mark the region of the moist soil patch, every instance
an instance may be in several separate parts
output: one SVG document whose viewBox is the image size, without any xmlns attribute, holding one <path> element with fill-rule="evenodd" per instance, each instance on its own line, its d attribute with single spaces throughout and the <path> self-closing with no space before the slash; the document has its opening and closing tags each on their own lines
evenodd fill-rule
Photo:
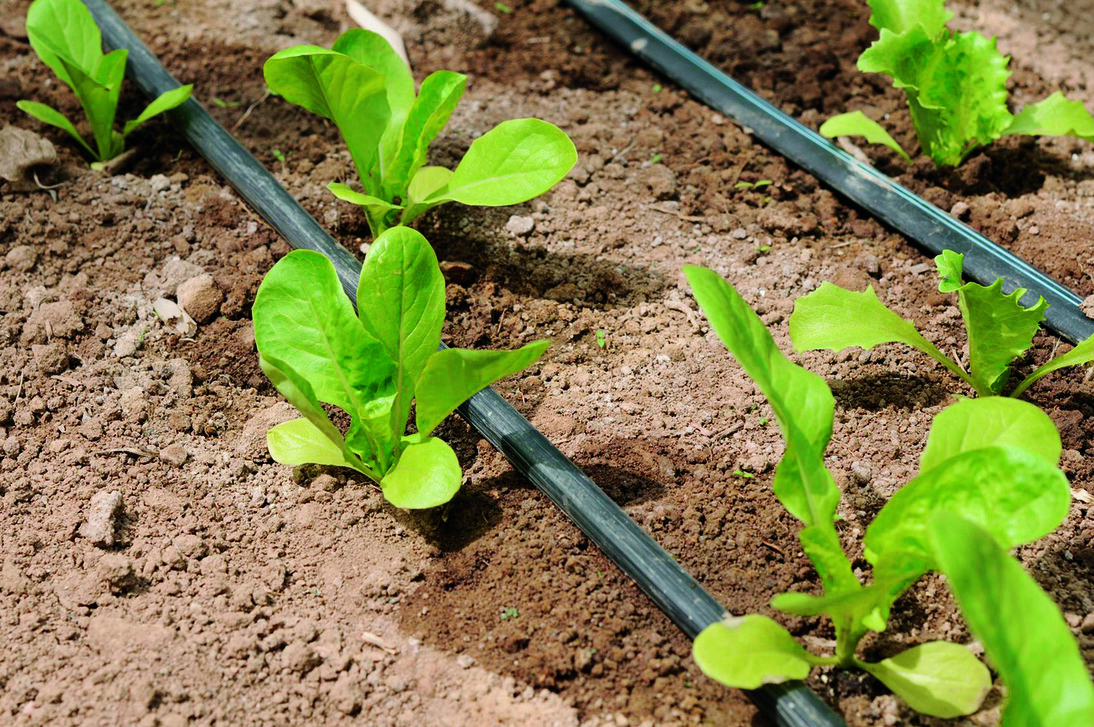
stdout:
<svg viewBox="0 0 1094 727">
<path fill-rule="evenodd" d="M 465 486 L 450 506 L 418 515 L 392 510 L 373 487 L 346 472 L 276 466 L 265 453 L 264 430 L 293 415 L 258 371 L 249 311 L 261 276 L 289 249 L 161 119 L 134 133 L 131 165 L 111 177 L 91 171 L 68 140 L 17 112 L 15 101 L 31 97 L 78 117 L 74 99 L 31 54 L 22 23 L 28 2 L 16 0 L 0 8 L 0 119 L 40 133 L 56 145 L 60 162 L 38 174 L 49 190 L 0 187 L 0 506 L 0 722 L 17 724 L 327 724 L 764 725 L 744 695 L 706 681 L 691 661 L 689 641 L 537 491 L 458 418 L 441 427 L 465 466 Z M 404 34 L 417 79 L 442 66 L 470 74 L 469 93 L 432 152 L 434 163 L 452 165 L 475 137 L 508 117 L 538 116 L 564 127 L 578 146 L 581 161 L 567 179 L 540 200 L 507 209 L 440 208 L 419 225 L 447 264 L 450 344 L 507 348 L 545 337 L 554 343 L 539 364 L 498 387 L 507 398 L 634 517 L 733 613 L 773 613 L 766 603 L 779 591 L 818 589 L 816 577 L 796 542 L 797 525 L 769 491 L 782 446 L 769 407 L 710 332 L 679 271 L 683 264 L 706 264 L 729 278 L 789 351 L 786 322 L 794 300 L 826 280 L 877 294 L 947 352 L 964 355 L 959 313 L 919 251 L 756 142 L 743 130 L 643 69 L 564 6 L 549 0 L 475 5 L 431 0 L 386 0 L 373 7 Z M 300 41 L 328 45 L 350 21 L 339 4 L 325 0 L 123 1 L 115 7 L 164 62 L 336 237 L 355 253 L 369 240 L 363 215 L 325 192 L 327 182 L 352 178 L 352 164 L 333 126 L 266 94 L 260 64 L 274 51 Z M 658 24 L 807 124 L 854 107 L 877 111 L 907 148 L 915 141 L 901 98 L 883 79 L 857 73 L 853 62 L 874 36 L 864 6 L 844 0 L 766 3 L 638 2 Z M 1067 140 L 1004 141 L 948 173 L 865 148 L 883 170 L 1087 296 L 1093 292 L 1094 151 L 1090 144 Z M 914 475 L 931 418 L 965 389 L 934 364 L 896 347 L 797 357 L 830 382 L 838 404 L 828 463 L 841 486 L 844 543 L 856 556 L 863 530 L 889 496 Z M 1079 369 L 1039 381 L 1028 394 L 1060 426 L 1075 502 L 1063 527 L 1018 555 L 1063 609 L 1089 663 L 1094 662 L 1094 474 L 1090 465 L 1094 387 Z M 1059 89 L 1091 103 L 1091 6 L 1037 1 L 1017 9 L 999 1 L 954 5 L 959 26 L 999 35 L 1002 50 L 1013 55 L 1012 94 L 1021 104 Z M 969 639 L 940 578 L 925 578 L 898 603 L 891 629 L 864 644 L 869 657 L 883 657 L 926 639 Z M 818 669 L 809 683 L 853 725 L 929 725 L 869 678 Z M 215 313 L 189 326 L 163 313 L 182 281 L 204 273 Z M 830 649 L 834 633 L 824 620 L 779 618 L 808 645 Z M 1062 345 L 1045 334 L 1021 368 L 1031 369 Z M 971 723 L 997 724 L 999 690 Z M 133 118 L 145 103 L 129 88 L 119 116 Z"/>
</svg>

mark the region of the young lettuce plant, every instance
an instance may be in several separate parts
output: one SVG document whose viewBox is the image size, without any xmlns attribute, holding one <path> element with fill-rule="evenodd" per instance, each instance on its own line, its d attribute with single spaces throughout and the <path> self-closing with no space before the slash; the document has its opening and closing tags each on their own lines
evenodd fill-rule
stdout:
<svg viewBox="0 0 1094 727">
<path fill-rule="evenodd" d="M 703 673 L 725 684 L 746 689 L 803 678 L 817 665 L 855 667 L 868 671 L 919 712 L 945 718 L 976 712 L 992 683 L 988 670 L 961 644 L 928 642 L 872 664 L 856 657 L 857 645 L 869 631 L 884 631 L 893 602 L 927 571 L 940 570 L 952 577 L 957 598 L 1011 693 L 1005 715 L 1014 715 L 1015 724 L 1089 724 L 1094 717 L 1094 688 L 1061 614 L 1005 551 L 1048 534 L 1067 516 L 1070 499 L 1069 483 L 1056 466 L 1061 450 L 1058 432 L 1047 415 L 1029 403 L 998 397 L 959 401 L 935 417 L 921 461 L 919 475 L 894 495 L 865 532 L 865 558 L 873 567 L 873 583 L 860 582 L 843 550 L 834 523 L 840 493 L 822 458 L 832 432 L 834 399 L 823 379 L 784 358 L 760 319 L 728 283 L 711 270 L 690 266 L 684 270 L 700 305 L 716 333 L 767 397 L 787 444 L 774 478 L 773 491 L 789 512 L 804 523 L 798 540 L 818 572 L 824 594 L 785 593 L 774 598 L 771 606 L 797 616 L 830 616 L 836 631 L 835 655 L 819 656 L 806 651 L 782 625 L 762 615 L 728 616 L 700 632 L 692 652 Z M 993 571 L 980 574 L 965 549 L 990 554 Z M 1001 619 L 1028 606 L 1037 610 L 1010 625 Z M 990 613 L 997 603 L 1007 604 L 999 613 Z M 1007 577 L 990 578 L 997 570 Z"/>
<path fill-rule="evenodd" d="M 953 32 L 945 26 L 954 15 L 945 9 L 944 0 L 869 0 L 871 24 L 879 30 L 881 36 L 857 59 L 860 71 L 888 74 L 896 87 L 904 90 L 920 146 L 938 166 L 957 166 L 975 149 L 1007 135 L 1068 135 L 1094 141 L 1094 118 L 1079 101 L 1067 100 L 1059 91 L 1013 116 L 1007 108 L 1008 58 L 997 50 L 995 41 L 974 32 L 967 33 Z M 820 133 L 829 138 L 848 135 L 864 136 L 869 142 L 884 144 L 909 161 L 906 151 L 878 124 L 858 111 L 832 117 L 821 126 Z"/>
<path fill-rule="evenodd" d="M 407 225 L 430 208 L 452 201 L 479 206 L 501 206 L 522 203 L 546 192 L 567 174 L 578 158 L 575 147 L 566 134 L 552 124 L 534 118 L 505 121 L 475 140 L 455 170 L 425 164 L 428 147 L 447 123 L 465 89 L 467 79 L 463 74 L 442 70 L 427 76 L 416 95 L 410 69 L 381 36 L 361 29 L 351 29 L 338 38 L 331 50 L 309 45 L 291 47 L 270 57 L 263 70 L 270 91 L 335 123 L 348 146 L 364 193 L 337 182 L 327 186 L 338 198 L 363 206 L 374 237 L 396 224 Z"/>
<path fill-rule="evenodd" d="M 1027 291 L 1018 288 L 1009 295 L 1003 294 L 1001 278 L 989 286 L 961 282 L 963 255 L 947 250 L 934 259 L 941 279 L 940 292 L 956 292 L 969 340 L 969 371 L 964 369 L 923 337 L 912 323 L 886 308 L 878 299 L 871 286 L 862 292 L 849 291 L 824 282 L 816 290 L 797 300 L 789 322 L 790 336 L 796 351 L 826 349 L 837 351 L 852 346 L 868 349 L 883 343 L 904 343 L 928 355 L 975 389 L 979 396 L 1000 395 L 1008 384 L 1012 362 L 1030 348 L 1048 305 L 1043 298 L 1027 309 L 1019 301 Z M 1062 368 L 1094 361 L 1094 338 L 1090 338 L 1034 370 L 1011 391 L 1010 396 L 1019 397 L 1033 383 L 1049 373 Z"/>
<path fill-rule="evenodd" d="M 438 351 L 445 312 L 445 284 L 435 254 L 424 237 L 410 228 L 396 227 L 382 234 L 372 245 L 363 264 L 357 295 L 357 313 L 344 293 L 333 265 L 320 253 L 295 250 L 277 263 L 262 281 L 253 306 L 254 329 L 261 367 L 277 389 L 303 416 L 272 428 L 267 435 L 269 452 L 276 461 L 290 465 L 310 463 L 352 468 L 379 484 L 387 501 L 400 508 L 429 508 L 448 502 L 459 488 L 463 474 L 455 454 L 445 442 L 430 435 L 437 425 L 461 403 L 491 383 L 525 368 L 539 358 L 549 342 L 535 342 L 513 351 L 474 351 L 451 348 Z M 351 422 L 344 435 L 328 417 L 321 403 L 332 404 L 347 413 Z M 415 433 L 406 434 L 412 399 L 415 403 Z"/>
<path fill-rule="evenodd" d="M 99 163 L 110 160 L 123 152 L 126 137 L 142 123 L 185 102 L 191 96 L 192 86 L 185 85 L 164 93 L 151 102 L 137 118 L 126 122 L 121 132 L 115 131 L 114 124 L 128 53 L 124 48 L 103 55 L 100 31 L 87 7 L 79 0 L 35 0 L 29 7 L 26 23 L 27 35 L 36 54 L 75 94 L 87 118 L 94 142 L 94 147 L 88 144 L 71 121 L 58 111 L 42 103 L 22 100 L 16 104 L 19 109 L 45 123 L 58 127 L 69 134 Z"/>
</svg>

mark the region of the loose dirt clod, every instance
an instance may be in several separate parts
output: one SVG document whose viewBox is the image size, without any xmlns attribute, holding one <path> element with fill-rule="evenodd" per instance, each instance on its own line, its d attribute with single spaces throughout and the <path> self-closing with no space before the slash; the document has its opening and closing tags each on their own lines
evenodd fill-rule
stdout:
<svg viewBox="0 0 1094 727">
<path fill-rule="evenodd" d="M 41 186 L 33 178 L 36 168 L 54 165 L 57 161 L 56 151 L 51 142 L 31 131 L 7 125 L 0 132 L 0 178 L 7 180 L 16 191 L 27 191 L 37 189 Z"/>
<path fill-rule="evenodd" d="M 97 492 L 90 501 L 85 522 L 80 527 L 78 533 L 81 537 L 88 539 L 97 546 L 108 549 L 114 545 L 117 520 L 123 510 L 123 500 L 120 491 Z"/>
<path fill-rule="evenodd" d="M 214 317 L 224 299 L 224 295 L 216 285 L 211 275 L 204 273 L 178 284 L 177 292 L 178 302 L 182 309 L 200 324 L 206 323 Z"/>
</svg>

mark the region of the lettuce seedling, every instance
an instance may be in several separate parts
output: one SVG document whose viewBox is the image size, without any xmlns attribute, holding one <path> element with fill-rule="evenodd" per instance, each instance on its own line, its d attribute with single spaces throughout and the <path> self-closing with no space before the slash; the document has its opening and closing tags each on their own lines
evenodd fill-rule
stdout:
<svg viewBox="0 0 1094 727">
<path fill-rule="evenodd" d="M 829 615 L 836 630 L 835 655 L 822 657 L 806 651 L 778 622 L 758 614 L 726 618 L 702 630 L 694 643 L 693 656 L 705 674 L 728 685 L 747 689 L 806 677 L 815 665 L 858 667 L 875 676 L 916 710 L 938 717 L 954 717 L 976 711 L 992 683 L 989 672 L 964 646 L 943 642 L 925 643 L 873 664 L 856 657 L 857 646 L 868 631 L 884 631 L 893 602 L 920 577 L 932 569 L 955 573 L 952 550 L 938 544 L 936 523 L 955 516 L 982 530 L 996 548 L 1005 549 L 1036 540 L 1057 527 L 1068 514 L 1070 487 L 1056 464 L 1061 452 L 1060 438 L 1050 418 L 1030 403 L 998 397 L 959 401 L 935 417 L 921 461 L 919 475 L 893 496 L 865 531 L 865 558 L 873 566 L 873 582 L 865 586 L 853 572 L 834 525 L 840 492 L 822 460 L 833 426 L 834 399 L 823 379 L 784 358 L 761 321 L 728 283 L 708 269 L 684 268 L 696 298 L 716 333 L 767 397 L 786 440 L 786 451 L 774 474 L 773 491 L 789 512 L 804 523 L 798 540 L 818 572 L 824 594 L 785 593 L 772 600 L 772 607 L 799 616 Z M 1040 673 L 1050 669 L 1076 688 L 1076 715 L 1094 715 L 1094 696 L 1081 661 L 1049 655 L 1041 661 L 1011 659 L 1012 647 L 1002 643 L 988 652 L 1008 657 L 1008 670 L 1000 670 L 1006 684 L 1040 685 Z M 979 593 L 968 600 L 1028 597 L 1028 583 L 1010 591 L 1011 581 L 979 580 Z M 1041 612 L 1044 622 L 1031 621 L 1022 638 L 1060 643 L 1061 634 L 1047 612 Z M 1041 717 L 1050 706 L 1042 701 L 1022 704 Z"/>
<path fill-rule="evenodd" d="M 1029 105 L 1015 116 L 1007 109 L 1008 58 L 997 51 L 995 39 L 972 33 L 953 32 L 945 26 L 954 14 L 946 10 L 944 0 L 868 0 L 872 11 L 869 23 L 879 29 L 880 37 L 858 58 L 858 67 L 862 72 L 884 73 L 892 79 L 895 87 L 903 89 L 921 148 L 939 166 L 957 166 L 975 149 L 1007 135 L 1068 135 L 1094 141 L 1094 117 L 1078 102 L 1066 99 L 1059 91 L 1040 102 Z M 882 143 L 908 159 L 908 155 L 881 126 L 858 111 L 835 116 L 821 125 L 820 133 L 829 138 L 846 135 L 864 136 L 870 143 Z"/>
<path fill-rule="evenodd" d="M 454 171 L 440 166 L 425 166 L 428 146 L 445 127 L 465 89 L 467 80 L 463 74 L 442 70 L 427 76 L 416 95 L 410 69 L 379 34 L 354 28 L 341 35 L 330 50 L 310 45 L 291 47 L 270 57 L 263 70 L 270 91 L 335 123 L 348 146 L 364 193 L 337 182 L 327 186 L 338 198 L 363 206 L 374 237 L 396 224 L 407 225 L 430 208 L 452 201 L 481 206 L 503 206 L 524 202 L 546 192 L 566 175 L 577 161 L 576 149 L 566 134 L 553 125 L 538 119 L 520 119 L 503 122 L 474 141 Z"/>
<path fill-rule="evenodd" d="M 816 290 L 797 300 L 789 322 L 790 336 L 796 351 L 826 349 L 837 351 L 853 346 L 869 349 L 881 343 L 904 343 L 930 356 L 975 389 L 980 396 L 1000 395 L 1008 383 L 1012 362 L 1030 348 L 1048 305 L 1043 298 L 1028 309 L 1019 302 L 1027 290 L 1019 288 L 1008 295 L 1002 292 L 1002 279 L 997 280 L 990 286 L 961 282 L 963 255 L 947 250 L 934 259 L 941 279 L 940 292 L 956 292 L 969 340 L 969 371 L 964 369 L 923 337 L 912 323 L 886 308 L 878 299 L 871 286 L 861 293 L 846 290 L 825 282 Z M 1090 338 L 1033 371 L 1011 391 L 1010 396 L 1019 397 L 1033 383 L 1051 371 L 1094 361 L 1094 338 Z"/>
<path fill-rule="evenodd" d="M 396 227 L 382 234 L 372 245 L 363 264 L 357 295 L 357 314 L 343 291 L 334 267 L 324 255 L 309 251 L 294 251 L 278 262 L 262 281 L 253 306 L 254 329 L 261 367 L 277 389 L 303 416 L 271 428 L 266 437 L 273 459 L 288 466 L 309 463 L 353 468 L 379 484 L 387 501 L 400 508 L 429 508 L 449 501 L 459 488 L 463 476 L 454 451 L 443 441 L 430 435 L 437 425 L 461 403 L 491 383 L 525 368 L 539 358 L 549 342 L 535 342 L 513 351 L 474 351 L 451 348 L 438 351 L 445 312 L 445 284 L 435 254 L 423 236 L 410 228 Z M 328 417 L 323 404 L 335 405 L 349 415 L 350 423 L 345 435 Z M 415 433 L 405 434 L 412 400 L 415 404 Z"/>
<path fill-rule="evenodd" d="M 165 92 L 151 102 L 137 118 L 126 122 L 121 132 L 115 130 L 114 125 L 128 53 L 126 49 L 118 49 L 103 55 L 100 31 L 87 7 L 79 0 L 34 0 L 27 12 L 26 29 L 31 45 L 42 62 L 51 68 L 58 78 L 72 89 L 84 111 L 92 133 L 94 147 L 86 142 L 73 123 L 60 112 L 45 104 L 24 100 L 17 103 L 19 109 L 45 123 L 58 127 L 69 134 L 99 163 L 112 159 L 124 151 L 125 139 L 135 128 L 157 115 L 180 105 L 190 97 L 193 86 L 187 85 Z"/>
</svg>

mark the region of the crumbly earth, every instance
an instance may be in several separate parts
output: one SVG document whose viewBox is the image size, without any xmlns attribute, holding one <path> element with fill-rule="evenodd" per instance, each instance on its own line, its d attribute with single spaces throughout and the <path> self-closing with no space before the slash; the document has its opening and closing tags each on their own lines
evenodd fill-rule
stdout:
<svg viewBox="0 0 1094 727">
<path fill-rule="evenodd" d="M 28 0 L 0 5 L 0 119 L 45 135 L 60 154 L 31 193 L 0 183 L 0 638 L 0 722 L 20 725 L 403 724 L 667 725 L 764 723 L 744 695 L 706 680 L 690 660 L 688 640 L 539 493 L 459 419 L 442 427 L 468 473 L 461 495 L 440 511 L 413 515 L 387 508 L 376 488 L 343 471 L 292 470 L 269 461 L 264 430 L 292 415 L 258 370 L 249 315 L 260 277 L 289 249 L 162 119 L 133 135 L 134 157 L 113 176 L 92 172 L 67 139 L 16 111 L 15 100 L 32 97 L 77 116 L 73 98 L 30 53 L 22 23 Z M 471 6 L 464 0 L 383 0 L 371 7 L 404 34 L 417 78 L 442 67 L 470 74 L 468 95 L 433 151 L 435 163 L 453 164 L 473 138 L 503 119 L 538 115 L 567 129 L 581 152 L 578 167 L 544 198 L 512 209 L 443 208 L 419 225 L 449 266 L 447 340 L 468 347 L 512 347 L 545 337 L 554 343 L 539 364 L 500 385 L 501 391 L 734 613 L 772 613 L 767 600 L 780 591 L 817 589 L 816 576 L 796 543 L 797 526 L 769 491 L 782 445 L 766 402 L 716 340 L 687 290 L 680 266 L 702 263 L 729 277 L 789 351 L 786 322 L 794 300 L 826 280 L 858 289 L 868 286 L 945 350 L 963 356 L 964 341 L 954 300 L 937 292 L 930 262 L 901 236 L 866 217 L 752 139 L 747 132 L 649 73 L 554 0 L 515 0 Z M 330 231 L 355 252 L 368 238 L 363 216 L 326 193 L 325 184 L 353 173 L 335 128 L 266 94 L 260 64 L 275 50 L 297 42 L 329 44 L 350 21 L 334 0 L 123 0 L 115 6 L 151 48 Z M 636 5 L 688 44 L 810 125 L 852 107 L 882 118 L 908 148 L 915 139 L 899 92 L 853 68 L 856 56 L 874 37 L 864 5 L 845 0 L 646 2 Z M 880 167 L 1085 295 L 1094 293 L 1094 149 L 1088 142 L 1007 140 L 948 173 L 866 148 Z M 964 389 L 938 366 L 897 347 L 796 357 L 828 380 L 837 397 L 836 426 L 827 462 L 843 489 L 844 542 L 861 568 L 861 532 L 888 497 L 914 474 L 931 418 Z M 1063 527 L 1019 555 L 1061 607 L 1090 664 L 1094 662 L 1093 386 L 1080 369 L 1038 382 L 1029 394 L 1060 425 L 1075 502 Z M 958 25 L 996 34 L 1012 60 L 1014 102 L 1024 104 L 1059 88 L 1093 106 L 1091 2 L 955 3 Z M 970 639 L 940 579 L 928 577 L 899 602 L 890 631 L 865 643 L 866 655 L 880 658 L 927 639 Z M 867 677 L 818 669 L 810 683 L 853 725 L 930 725 Z M 831 625 L 818 619 L 783 619 L 808 646 L 830 649 Z M 968 724 L 996 725 L 1001 695 L 997 689 Z M 1065 346 L 1045 334 L 1022 370 Z M 134 117 L 145 102 L 130 88 L 119 116 Z M 176 303 L 205 312 L 184 320 Z"/>
</svg>

